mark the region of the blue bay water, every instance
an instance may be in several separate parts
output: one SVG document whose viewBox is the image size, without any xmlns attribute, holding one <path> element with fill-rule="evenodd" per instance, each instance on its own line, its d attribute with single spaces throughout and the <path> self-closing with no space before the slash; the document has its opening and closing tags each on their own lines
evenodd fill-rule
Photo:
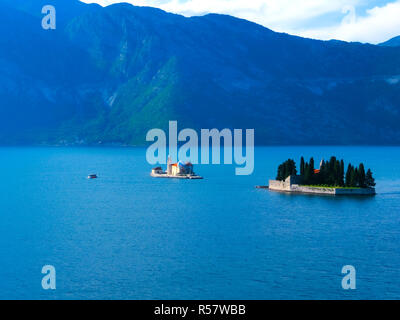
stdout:
<svg viewBox="0 0 400 320">
<path fill-rule="evenodd" d="M 255 173 L 245 177 L 235 176 L 234 166 L 196 166 L 195 171 L 206 178 L 201 181 L 153 179 L 148 175 L 152 166 L 146 163 L 144 148 L 0 148 L 0 299 L 400 299 L 400 147 L 257 147 L 255 155 Z M 255 185 L 265 185 L 275 176 L 277 165 L 290 157 L 298 161 L 301 155 L 319 160 L 334 155 L 356 164 L 362 161 L 374 171 L 378 185 L 376 197 L 331 197 L 281 194 L 255 189 Z M 57 269 L 57 290 L 46 291 L 41 288 L 41 268 L 49 263 Z M 341 286 L 342 277 L 341 270 L 344 265 L 354 265 L 357 270 L 357 291 L 344 291 Z M 89 173 L 98 173 L 99 180 L 86 180 Z"/>
</svg>

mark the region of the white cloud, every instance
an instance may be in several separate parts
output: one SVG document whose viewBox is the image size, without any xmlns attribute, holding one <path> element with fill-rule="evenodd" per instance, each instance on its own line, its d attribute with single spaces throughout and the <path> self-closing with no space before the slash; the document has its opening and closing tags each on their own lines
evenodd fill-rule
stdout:
<svg viewBox="0 0 400 320">
<path fill-rule="evenodd" d="M 184 16 L 202 15 L 210 12 L 228 14 L 255 22 L 277 31 L 320 39 L 337 39 L 351 41 L 371 42 L 375 43 L 383 41 L 394 36 L 400 35 L 400 0 L 367 10 L 366 15 L 362 17 L 357 17 L 353 9 L 362 4 L 367 4 L 369 0 L 184 0 L 124 0 L 135 5 L 144 6 L 152 6 L 160 8 L 166 11 L 186 15 Z M 320 27 L 315 24 L 322 21 L 327 14 L 337 14 L 340 18 L 330 27 Z M 122 1 L 116 0 L 84 0 L 84 2 L 95 2 L 105 5 Z M 314 20 L 313 27 L 304 27 L 309 25 L 312 19 Z"/>
<path fill-rule="evenodd" d="M 379 43 L 400 35 L 400 0 L 395 1 L 397 2 L 390 3 L 382 7 L 377 7 L 367 10 L 367 15 L 363 17 L 359 17 L 355 16 L 354 19 L 343 20 L 341 24 L 332 27 L 310 30 L 304 30 L 297 32 L 303 36 L 321 39 L 330 39 L 334 38 L 349 41 L 355 41 L 375 43 Z"/>
</svg>

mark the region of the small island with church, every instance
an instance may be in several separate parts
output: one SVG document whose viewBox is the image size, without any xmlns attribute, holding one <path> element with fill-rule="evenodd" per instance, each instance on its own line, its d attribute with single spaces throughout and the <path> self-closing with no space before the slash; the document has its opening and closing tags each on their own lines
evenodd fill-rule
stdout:
<svg viewBox="0 0 400 320">
<path fill-rule="evenodd" d="M 375 180 L 370 169 L 366 171 L 363 163 L 356 167 L 349 163 L 345 172 L 345 165 L 343 160 L 339 160 L 334 156 L 328 161 L 321 160 L 319 169 L 315 168 L 313 157 L 307 163 L 302 156 L 301 160 L 300 169 L 300 174 L 298 174 L 295 161 L 290 159 L 281 164 L 278 168 L 276 180 L 270 180 L 267 188 L 272 191 L 309 194 L 344 195 L 375 195 Z"/>
<path fill-rule="evenodd" d="M 167 171 L 165 171 L 160 167 L 153 168 L 151 172 L 151 176 L 155 178 L 164 178 L 187 179 L 192 179 L 197 180 L 204 178 L 195 174 L 193 169 L 193 165 L 189 162 L 183 163 L 185 162 L 180 161 L 176 163 L 172 163 L 171 158 L 168 156 Z"/>
</svg>

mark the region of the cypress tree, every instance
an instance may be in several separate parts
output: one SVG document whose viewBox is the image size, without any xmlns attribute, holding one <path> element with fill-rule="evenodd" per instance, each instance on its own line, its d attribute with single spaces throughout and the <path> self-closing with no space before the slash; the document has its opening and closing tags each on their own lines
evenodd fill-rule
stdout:
<svg viewBox="0 0 400 320">
<path fill-rule="evenodd" d="M 345 167 L 343 159 L 342 159 L 340 163 L 340 186 L 344 187 L 345 185 L 344 179 L 345 171 Z"/>
<path fill-rule="evenodd" d="M 346 179 L 345 183 L 346 187 L 350 187 L 351 186 L 351 182 L 352 168 L 351 164 L 349 164 L 346 172 Z"/>
<path fill-rule="evenodd" d="M 310 172 L 309 183 L 312 184 L 314 183 L 314 174 L 315 166 L 313 157 L 311 157 L 310 161 L 309 170 Z"/>
<path fill-rule="evenodd" d="M 329 170 L 328 181 L 327 181 L 329 185 L 335 185 L 336 179 L 335 165 L 336 163 L 336 157 L 332 156 L 330 159 L 329 164 Z"/>
<path fill-rule="evenodd" d="M 300 175 L 303 176 L 304 176 L 305 162 L 303 155 L 301 158 L 300 171 Z"/>
<path fill-rule="evenodd" d="M 326 166 L 325 161 L 322 160 L 320 167 L 320 172 L 317 176 L 317 183 L 320 184 L 324 184 L 325 180 L 326 172 Z"/>
<path fill-rule="evenodd" d="M 358 168 L 354 168 L 353 166 L 351 181 L 352 181 L 351 186 L 352 187 L 357 187 L 358 185 Z"/>
<path fill-rule="evenodd" d="M 358 175 L 358 183 L 359 187 L 364 188 L 366 187 L 365 180 L 366 180 L 366 176 L 364 166 L 362 162 L 359 166 Z"/>
<path fill-rule="evenodd" d="M 367 173 L 366 174 L 366 179 L 365 183 L 367 187 L 374 187 L 376 186 L 375 179 L 374 180 L 373 175 L 371 169 L 368 169 Z"/>
<path fill-rule="evenodd" d="M 310 162 L 310 169 L 314 170 L 315 169 L 315 165 L 313 157 L 311 157 Z"/>
<path fill-rule="evenodd" d="M 333 169 L 334 175 L 333 173 L 334 177 L 334 184 L 335 186 L 339 186 L 340 184 L 340 162 L 336 160 L 335 159 L 334 167 L 334 171 Z"/>
<path fill-rule="evenodd" d="M 310 167 L 308 163 L 305 164 L 304 175 L 304 183 L 306 184 L 310 184 L 311 182 L 310 180 L 311 176 L 310 171 Z"/>
<path fill-rule="evenodd" d="M 333 168 L 336 162 L 336 157 L 332 156 L 330 159 L 330 167 Z"/>
</svg>

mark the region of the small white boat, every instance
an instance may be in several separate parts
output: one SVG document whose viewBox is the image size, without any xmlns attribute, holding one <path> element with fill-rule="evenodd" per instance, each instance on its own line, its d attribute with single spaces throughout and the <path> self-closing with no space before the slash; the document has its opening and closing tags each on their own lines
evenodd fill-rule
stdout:
<svg viewBox="0 0 400 320">
<path fill-rule="evenodd" d="M 90 179 L 96 179 L 99 177 L 95 174 L 90 174 L 90 176 L 89 174 L 87 178 Z"/>
</svg>

